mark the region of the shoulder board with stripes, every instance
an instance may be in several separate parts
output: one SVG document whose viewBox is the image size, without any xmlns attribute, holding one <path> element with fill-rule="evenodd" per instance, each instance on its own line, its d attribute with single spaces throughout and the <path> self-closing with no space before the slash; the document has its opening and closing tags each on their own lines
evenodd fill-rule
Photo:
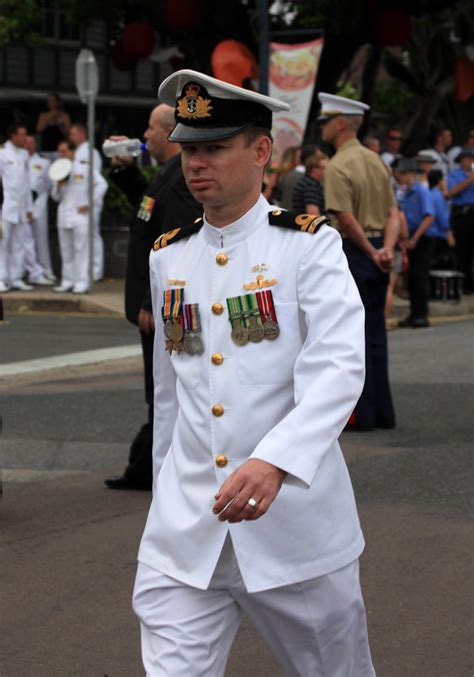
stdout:
<svg viewBox="0 0 474 677">
<path fill-rule="evenodd" d="M 203 225 L 203 221 L 202 217 L 198 217 L 192 225 L 174 229 L 163 234 L 154 242 L 153 249 L 155 251 L 162 249 L 170 244 L 192 235 L 199 231 Z"/>
<path fill-rule="evenodd" d="M 304 213 L 300 214 L 295 212 L 285 211 L 279 209 L 269 213 L 269 221 L 270 225 L 283 227 L 312 234 L 316 233 L 322 225 L 330 225 L 330 219 L 326 216 L 316 216 Z"/>
</svg>

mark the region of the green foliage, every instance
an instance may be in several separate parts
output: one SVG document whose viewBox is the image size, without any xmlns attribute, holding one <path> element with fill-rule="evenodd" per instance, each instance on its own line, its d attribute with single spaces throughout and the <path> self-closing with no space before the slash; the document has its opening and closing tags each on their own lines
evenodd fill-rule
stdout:
<svg viewBox="0 0 474 677">
<path fill-rule="evenodd" d="M 104 203 L 104 214 L 103 218 L 111 217 L 116 220 L 126 223 L 132 217 L 134 210 L 123 193 L 110 178 L 110 169 L 104 169 L 102 173 L 108 184 L 108 190 L 105 196 Z"/>
<path fill-rule="evenodd" d="M 405 84 L 399 80 L 387 79 L 376 84 L 373 108 L 379 113 L 386 117 L 388 124 L 399 124 L 409 109 L 413 99 L 413 94 Z"/>
<path fill-rule="evenodd" d="M 337 95 L 340 96 L 355 100 L 360 100 L 360 94 L 357 89 L 353 86 L 351 82 L 347 82 L 343 83 L 338 83 L 338 88 L 336 92 Z"/>
<path fill-rule="evenodd" d="M 15 41 L 21 40 L 27 44 L 32 45 L 39 42 L 39 28 L 41 13 L 38 4 L 35 0 L 2 0 L 0 3 L 0 47 L 3 47 Z"/>
</svg>

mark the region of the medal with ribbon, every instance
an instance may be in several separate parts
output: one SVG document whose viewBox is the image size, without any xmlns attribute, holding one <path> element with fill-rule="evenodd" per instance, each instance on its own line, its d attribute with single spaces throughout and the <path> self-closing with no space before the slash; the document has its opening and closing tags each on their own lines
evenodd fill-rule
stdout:
<svg viewBox="0 0 474 677">
<path fill-rule="evenodd" d="M 237 345 L 242 346 L 247 344 L 249 340 L 249 333 L 244 318 L 244 311 L 240 295 L 235 297 L 231 297 L 226 299 L 228 309 L 229 319 L 232 327 L 231 338 Z"/>
<path fill-rule="evenodd" d="M 184 297 L 184 290 L 179 288 L 177 289 L 166 289 L 163 294 L 164 300 L 162 310 L 162 315 L 164 323 L 164 332 L 166 339 L 166 349 L 171 354 L 174 349 L 179 353 L 182 349 L 183 330 L 182 323 L 182 309 Z"/>
<path fill-rule="evenodd" d="M 191 355 L 195 355 L 202 354 L 204 350 L 204 346 L 200 335 L 201 331 L 201 324 L 199 308 L 199 304 L 185 304 L 183 307 L 184 331 L 183 346 L 185 352 Z"/>
<path fill-rule="evenodd" d="M 263 323 L 263 327 L 264 337 L 269 340 L 274 340 L 279 336 L 280 332 L 275 310 L 272 293 L 273 292 L 270 290 L 255 293 L 261 320 Z"/>
<path fill-rule="evenodd" d="M 263 329 L 261 316 L 255 294 L 247 294 L 241 297 L 242 305 L 244 309 L 244 318 L 246 326 L 248 330 L 249 338 L 250 342 L 261 342 L 264 337 L 264 329 Z"/>
</svg>

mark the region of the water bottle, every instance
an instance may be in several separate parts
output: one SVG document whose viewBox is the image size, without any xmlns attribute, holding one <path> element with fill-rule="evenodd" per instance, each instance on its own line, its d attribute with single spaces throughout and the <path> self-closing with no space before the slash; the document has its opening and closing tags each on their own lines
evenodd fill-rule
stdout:
<svg viewBox="0 0 474 677">
<path fill-rule="evenodd" d="M 127 139 L 118 141 L 108 140 L 105 141 L 102 146 L 102 151 L 105 156 L 109 158 L 116 156 L 131 156 L 136 157 L 144 150 L 147 148 L 146 144 L 141 142 L 140 139 L 134 138 L 136 139 Z"/>
</svg>

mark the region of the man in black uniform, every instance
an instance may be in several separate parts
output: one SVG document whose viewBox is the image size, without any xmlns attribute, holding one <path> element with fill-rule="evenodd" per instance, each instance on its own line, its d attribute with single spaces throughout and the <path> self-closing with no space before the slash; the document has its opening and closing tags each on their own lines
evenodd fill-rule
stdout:
<svg viewBox="0 0 474 677">
<path fill-rule="evenodd" d="M 202 214 L 202 207 L 193 199 L 186 186 L 181 169 L 180 146 L 168 141 L 168 137 L 175 125 L 174 111 L 172 107 L 163 104 L 156 107 L 151 113 L 148 128 L 144 135 L 149 153 L 162 165 L 161 171 L 149 185 L 131 158 L 114 158 L 111 177 L 137 211 L 131 224 L 125 290 L 125 308 L 127 320 L 139 327 L 144 360 L 145 396 L 148 407 L 148 420 L 141 428 L 131 445 L 128 464 L 122 476 L 106 479 L 105 484 L 111 489 L 151 489 L 152 483 L 153 394 L 153 376 L 152 363 L 154 332 L 149 279 L 149 254 L 157 237 L 178 224 L 191 222 Z M 127 137 L 112 137 L 114 141 Z"/>
</svg>

